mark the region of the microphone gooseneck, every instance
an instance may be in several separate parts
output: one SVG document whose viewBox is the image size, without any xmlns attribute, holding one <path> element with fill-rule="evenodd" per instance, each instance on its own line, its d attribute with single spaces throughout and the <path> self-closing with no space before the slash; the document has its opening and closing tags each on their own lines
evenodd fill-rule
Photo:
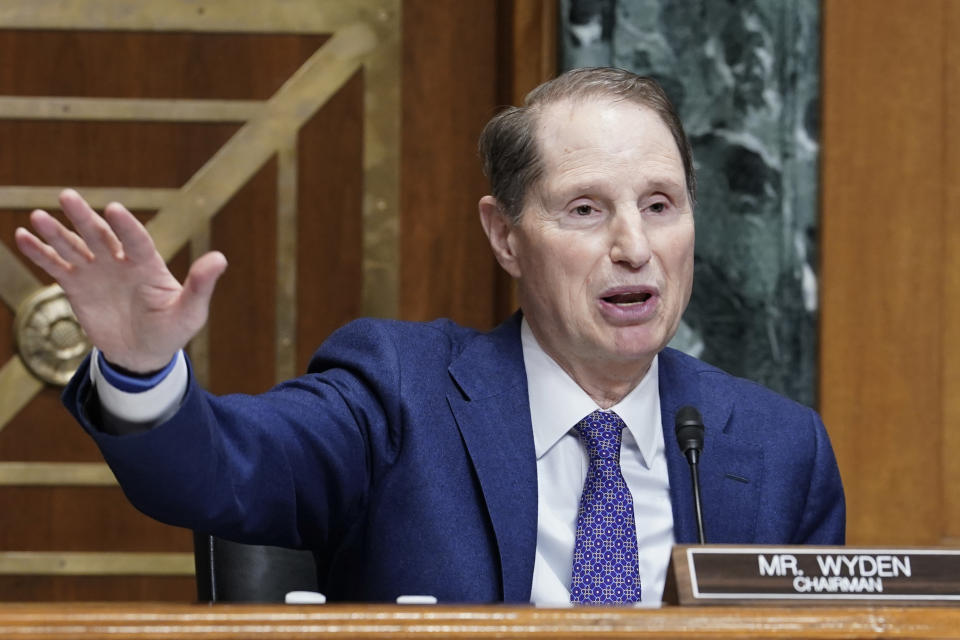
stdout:
<svg viewBox="0 0 960 640">
<path fill-rule="evenodd" d="M 678 444 L 690 466 L 696 519 L 700 544 L 705 544 L 706 541 L 703 522 L 698 464 L 703 447 L 704 439 L 704 427 L 702 417 L 699 411 L 691 406 L 685 406 L 678 410 L 675 416 L 675 428 Z"/>
</svg>

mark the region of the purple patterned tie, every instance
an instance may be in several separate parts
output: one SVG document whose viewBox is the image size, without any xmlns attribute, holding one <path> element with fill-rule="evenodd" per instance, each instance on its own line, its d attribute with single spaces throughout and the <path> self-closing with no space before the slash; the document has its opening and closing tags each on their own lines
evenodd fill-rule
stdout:
<svg viewBox="0 0 960 640">
<path fill-rule="evenodd" d="M 626 425 L 615 412 L 594 411 L 575 426 L 589 455 L 589 466 L 578 513 L 571 585 L 571 602 L 583 604 L 619 604 L 639 602 L 641 598 L 633 501 L 620 469 L 620 451 L 622 430 Z"/>
</svg>

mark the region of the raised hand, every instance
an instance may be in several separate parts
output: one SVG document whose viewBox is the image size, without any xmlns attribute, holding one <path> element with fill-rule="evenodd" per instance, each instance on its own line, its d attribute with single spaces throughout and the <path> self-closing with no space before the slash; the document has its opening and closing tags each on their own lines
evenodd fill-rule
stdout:
<svg viewBox="0 0 960 640">
<path fill-rule="evenodd" d="M 68 189 L 60 194 L 61 207 L 76 231 L 70 230 L 44 210 L 34 210 L 29 218 L 36 235 L 21 227 L 15 231 L 15 240 L 20 250 L 61 285 L 87 335 L 110 362 L 133 372 L 145 373 L 162 368 L 205 324 L 215 283 L 228 265 L 220 252 L 210 252 L 194 261 L 182 286 L 171 274 L 144 226 L 120 203 L 110 203 L 101 218 L 76 191 Z"/>
</svg>

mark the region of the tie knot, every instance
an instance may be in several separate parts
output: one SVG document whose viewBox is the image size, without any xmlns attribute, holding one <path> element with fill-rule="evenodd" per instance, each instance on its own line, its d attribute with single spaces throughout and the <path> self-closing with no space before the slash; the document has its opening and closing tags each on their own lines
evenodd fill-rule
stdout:
<svg viewBox="0 0 960 640">
<path fill-rule="evenodd" d="M 606 412 L 597 410 L 590 414 L 580 421 L 575 427 L 584 445 L 591 460 L 602 459 L 612 459 L 619 463 L 622 429 L 626 426 L 622 419 L 614 412 Z"/>
</svg>

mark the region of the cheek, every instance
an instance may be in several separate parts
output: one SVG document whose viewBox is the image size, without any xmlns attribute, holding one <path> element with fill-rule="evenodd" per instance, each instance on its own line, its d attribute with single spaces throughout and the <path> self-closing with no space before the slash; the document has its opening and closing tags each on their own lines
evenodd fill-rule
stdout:
<svg viewBox="0 0 960 640">
<path fill-rule="evenodd" d="M 678 252 L 679 256 L 678 261 L 682 273 L 686 274 L 688 277 L 692 276 L 694 261 L 694 251 L 693 244 L 691 243 L 687 246 L 682 246 L 678 248 Z"/>
<path fill-rule="evenodd" d="M 595 282 L 602 282 L 602 265 L 605 254 L 601 243 L 594 238 L 583 234 L 563 233 L 553 233 L 549 230 L 540 230 L 534 243 L 527 238 L 520 256 L 523 286 L 529 293 L 542 301 L 544 305 L 559 309 L 566 308 L 579 303 Z"/>
<path fill-rule="evenodd" d="M 659 256 L 669 272 L 668 276 L 680 282 L 692 279 L 694 251 L 694 234 L 692 224 L 689 228 L 679 229 L 668 237 L 663 245 L 664 249 Z"/>
<path fill-rule="evenodd" d="M 694 270 L 694 249 L 692 237 L 689 244 L 681 249 L 681 262 L 679 269 L 678 280 L 683 293 L 680 307 L 685 308 L 689 302 L 692 293 Z"/>
</svg>

